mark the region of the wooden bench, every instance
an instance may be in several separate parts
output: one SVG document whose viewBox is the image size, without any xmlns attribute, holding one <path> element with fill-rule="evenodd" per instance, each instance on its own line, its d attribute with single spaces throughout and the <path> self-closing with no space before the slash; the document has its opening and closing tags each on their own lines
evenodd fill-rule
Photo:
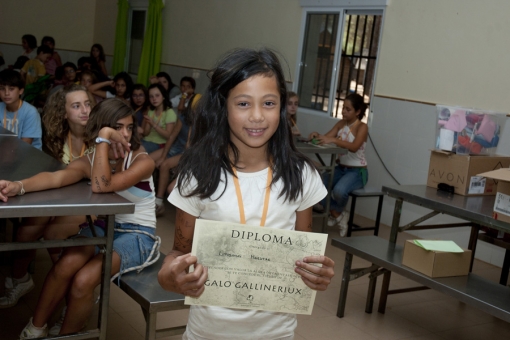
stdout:
<svg viewBox="0 0 510 340">
<path fill-rule="evenodd" d="M 146 340 L 153 340 L 160 337 L 176 335 L 184 333 L 186 326 L 187 325 L 162 329 L 156 329 L 157 312 L 176 310 L 190 308 L 184 304 L 184 296 L 180 294 L 175 293 L 164 290 L 160 285 L 157 278 L 158 273 L 163 263 L 165 255 L 160 253 L 160 257 L 156 263 L 146 268 L 141 273 L 132 272 L 122 275 L 120 281 L 115 280 L 115 283 L 141 306 L 146 322 Z"/>
<path fill-rule="evenodd" d="M 422 285 L 446 294 L 503 320 L 510 322 L 510 288 L 488 280 L 474 274 L 459 277 L 431 278 L 402 265 L 403 247 L 392 243 L 384 239 L 374 236 L 361 236 L 349 238 L 333 239 L 332 245 L 346 251 L 345 262 L 343 272 L 343 276 L 337 313 L 338 318 L 344 316 L 345 306 L 349 282 L 364 275 L 369 274 L 370 278 L 365 312 L 371 313 L 373 304 L 377 277 L 382 274 L 385 280 L 381 294 L 378 311 L 384 314 L 388 291 L 384 291 L 385 283 L 389 283 L 391 271 L 417 282 Z M 351 269 L 353 255 L 371 262 L 372 266 L 367 268 Z M 422 287 L 408 289 L 408 291 L 426 289 Z"/>
</svg>

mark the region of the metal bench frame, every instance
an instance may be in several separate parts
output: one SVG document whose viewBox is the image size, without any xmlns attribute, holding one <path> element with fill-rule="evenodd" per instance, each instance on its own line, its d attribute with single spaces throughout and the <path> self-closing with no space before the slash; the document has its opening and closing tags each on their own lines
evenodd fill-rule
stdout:
<svg viewBox="0 0 510 340">
<path fill-rule="evenodd" d="M 381 191 L 376 189 L 366 188 L 353 190 L 349 195 L 351 198 L 350 214 L 348 224 L 347 238 L 351 236 L 352 232 L 371 230 L 374 230 L 374 235 L 378 235 L 380 223 L 383 201 L 385 194 Z M 378 197 L 378 205 L 375 223 L 375 225 L 370 227 L 362 227 L 354 223 L 355 208 L 356 206 L 357 198 L 366 198 L 368 197 Z"/>
<path fill-rule="evenodd" d="M 346 251 L 342 282 L 337 312 L 337 316 L 341 318 L 344 314 L 348 288 L 350 281 L 368 274 L 370 278 L 365 311 L 371 314 L 373 306 L 377 277 L 384 274 L 384 282 L 382 286 L 378 312 L 385 313 L 387 291 L 385 291 L 386 283 L 389 283 L 391 271 L 417 282 L 427 287 L 409 288 L 405 291 L 421 290 L 429 288 L 436 290 L 477 308 L 505 321 L 510 322 L 510 289 L 504 286 L 471 273 L 465 276 L 438 278 L 429 277 L 402 265 L 403 247 L 374 236 L 359 236 L 361 237 L 350 238 L 332 239 L 332 245 Z M 352 261 L 354 255 L 371 262 L 372 266 L 365 268 L 351 269 Z"/>
<path fill-rule="evenodd" d="M 176 335 L 184 333 L 187 325 L 161 329 L 156 329 L 157 312 L 185 309 L 190 307 L 184 304 L 184 296 L 180 294 L 175 293 L 164 290 L 160 285 L 157 278 L 158 273 L 163 263 L 165 255 L 161 254 L 159 260 L 139 273 L 133 272 L 121 275 L 120 280 L 115 280 L 115 282 L 121 289 L 138 303 L 142 309 L 146 322 L 146 329 L 145 340 L 153 340 L 157 338 Z"/>
</svg>

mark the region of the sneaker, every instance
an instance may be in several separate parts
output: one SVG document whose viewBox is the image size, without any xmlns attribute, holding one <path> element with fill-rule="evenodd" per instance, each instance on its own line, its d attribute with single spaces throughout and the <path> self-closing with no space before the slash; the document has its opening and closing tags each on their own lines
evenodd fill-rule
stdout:
<svg viewBox="0 0 510 340">
<path fill-rule="evenodd" d="M 48 333 L 47 324 L 46 324 L 42 327 L 35 327 L 32 323 L 33 318 L 30 318 L 29 322 L 25 327 L 21 333 L 19 338 L 20 340 L 29 339 L 34 339 L 47 337 Z"/>
<path fill-rule="evenodd" d="M 59 335 L 61 328 L 63 324 L 64 320 L 66 314 L 67 306 L 65 306 L 62 311 L 60 316 L 59 320 L 56 321 L 53 327 L 50 328 L 48 335 L 51 336 L 55 336 Z"/>
<path fill-rule="evenodd" d="M 4 286 L 6 291 L 13 288 L 13 286 L 14 288 L 13 281 L 12 277 L 5 277 Z"/>
<path fill-rule="evenodd" d="M 162 216 L 164 214 L 165 210 L 164 204 L 160 204 L 162 205 L 156 205 L 156 217 Z"/>
<path fill-rule="evenodd" d="M 333 227 L 337 225 L 337 221 L 336 218 L 331 215 L 329 215 L 327 223 L 328 228 L 329 227 Z"/>
<path fill-rule="evenodd" d="M 13 287 L 14 288 L 6 289 L 5 296 L 0 298 L 0 308 L 8 308 L 16 305 L 21 297 L 26 294 L 30 292 L 35 286 L 31 276 L 29 274 L 29 280 L 25 282 L 20 283 L 15 280 L 11 280 Z"/>
<path fill-rule="evenodd" d="M 53 327 L 51 327 L 48 333 L 49 336 L 54 337 L 59 335 L 66 315 L 67 307 L 66 305 L 62 311 L 59 320 L 57 320 Z M 81 331 L 82 331 L 86 328 L 87 324 L 87 322 L 85 322 L 85 323 L 80 330 Z"/>
<path fill-rule="evenodd" d="M 345 211 L 344 211 L 341 216 L 343 217 L 338 221 L 338 224 L 340 228 L 340 235 L 341 237 L 345 237 L 347 235 L 348 227 L 348 223 L 350 215 L 350 213 Z"/>
</svg>

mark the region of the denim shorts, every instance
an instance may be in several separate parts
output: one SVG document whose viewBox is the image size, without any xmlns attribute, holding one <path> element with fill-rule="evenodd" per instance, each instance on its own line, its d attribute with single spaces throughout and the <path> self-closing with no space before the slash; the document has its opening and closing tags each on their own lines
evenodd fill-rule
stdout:
<svg viewBox="0 0 510 340">
<path fill-rule="evenodd" d="M 152 142 L 143 140 L 141 142 L 147 153 L 149 154 L 162 148 L 165 146 L 165 143 L 159 144 Z"/>
<path fill-rule="evenodd" d="M 185 148 L 185 145 L 176 145 L 174 144 L 170 149 L 168 153 L 167 154 L 166 158 L 170 158 L 172 157 L 183 153 Z"/>
<path fill-rule="evenodd" d="M 155 240 L 147 235 L 135 232 L 123 232 L 115 231 L 114 234 L 113 247 L 114 251 L 118 254 L 121 260 L 121 264 L 120 273 L 122 273 L 127 269 L 132 267 L 139 266 L 145 263 L 152 250 Z M 129 230 L 134 231 L 143 231 L 155 236 L 155 228 L 145 227 L 137 224 L 125 223 L 115 223 L 115 229 Z M 90 227 L 86 226 L 81 228 L 77 236 L 93 237 Z M 104 237 L 106 231 L 101 227 L 96 226 L 95 229 L 97 237 Z M 100 248 L 96 245 L 95 250 L 95 254 L 99 253 Z"/>
</svg>

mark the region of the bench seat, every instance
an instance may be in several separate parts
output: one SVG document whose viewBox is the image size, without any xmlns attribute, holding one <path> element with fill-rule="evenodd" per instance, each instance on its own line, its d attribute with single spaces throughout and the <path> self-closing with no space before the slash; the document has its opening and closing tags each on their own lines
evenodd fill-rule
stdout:
<svg viewBox="0 0 510 340">
<path fill-rule="evenodd" d="M 158 312 L 176 310 L 190 308 L 184 304 L 184 296 L 180 294 L 175 293 L 164 290 L 160 285 L 157 278 L 158 273 L 163 263 L 165 255 L 160 253 L 160 257 L 157 262 L 138 273 L 135 271 L 121 275 L 120 281 L 117 285 L 141 306 L 146 322 L 146 340 L 152 340 L 160 337 L 181 334 L 184 332 L 186 325 L 182 326 L 156 330 L 156 321 Z"/>
<path fill-rule="evenodd" d="M 359 270 L 351 270 L 352 256 L 347 256 L 350 254 L 364 259 L 371 262 L 379 268 L 371 268 L 366 273 L 374 273 L 382 268 L 410 279 L 432 289 L 436 290 L 477 308 L 505 321 L 510 322 L 510 288 L 471 273 L 465 276 L 438 278 L 431 278 L 412 269 L 402 265 L 403 247 L 392 243 L 384 239 L 374 236 L 362 236 L 350 238 L 332 239 L 332 245 L 346 251 L 346 262 L 342 284 L 338 311 L 337 316 L 342 317 L 344 312 L 346 296 L 349 282 L 353 273 L 359 272 Z M 370 283 L 375 288 L 376 275 L 372 275 L 370 279 L 375 281 Z M 384 313 L 384 307 L 379 306 L 379 311 Z M 386 301 L 386 297 L 381 295 L 381 300 Z M 367 311 L 371 311 L 371 306 L 367 305 Z"/>
</svg>

